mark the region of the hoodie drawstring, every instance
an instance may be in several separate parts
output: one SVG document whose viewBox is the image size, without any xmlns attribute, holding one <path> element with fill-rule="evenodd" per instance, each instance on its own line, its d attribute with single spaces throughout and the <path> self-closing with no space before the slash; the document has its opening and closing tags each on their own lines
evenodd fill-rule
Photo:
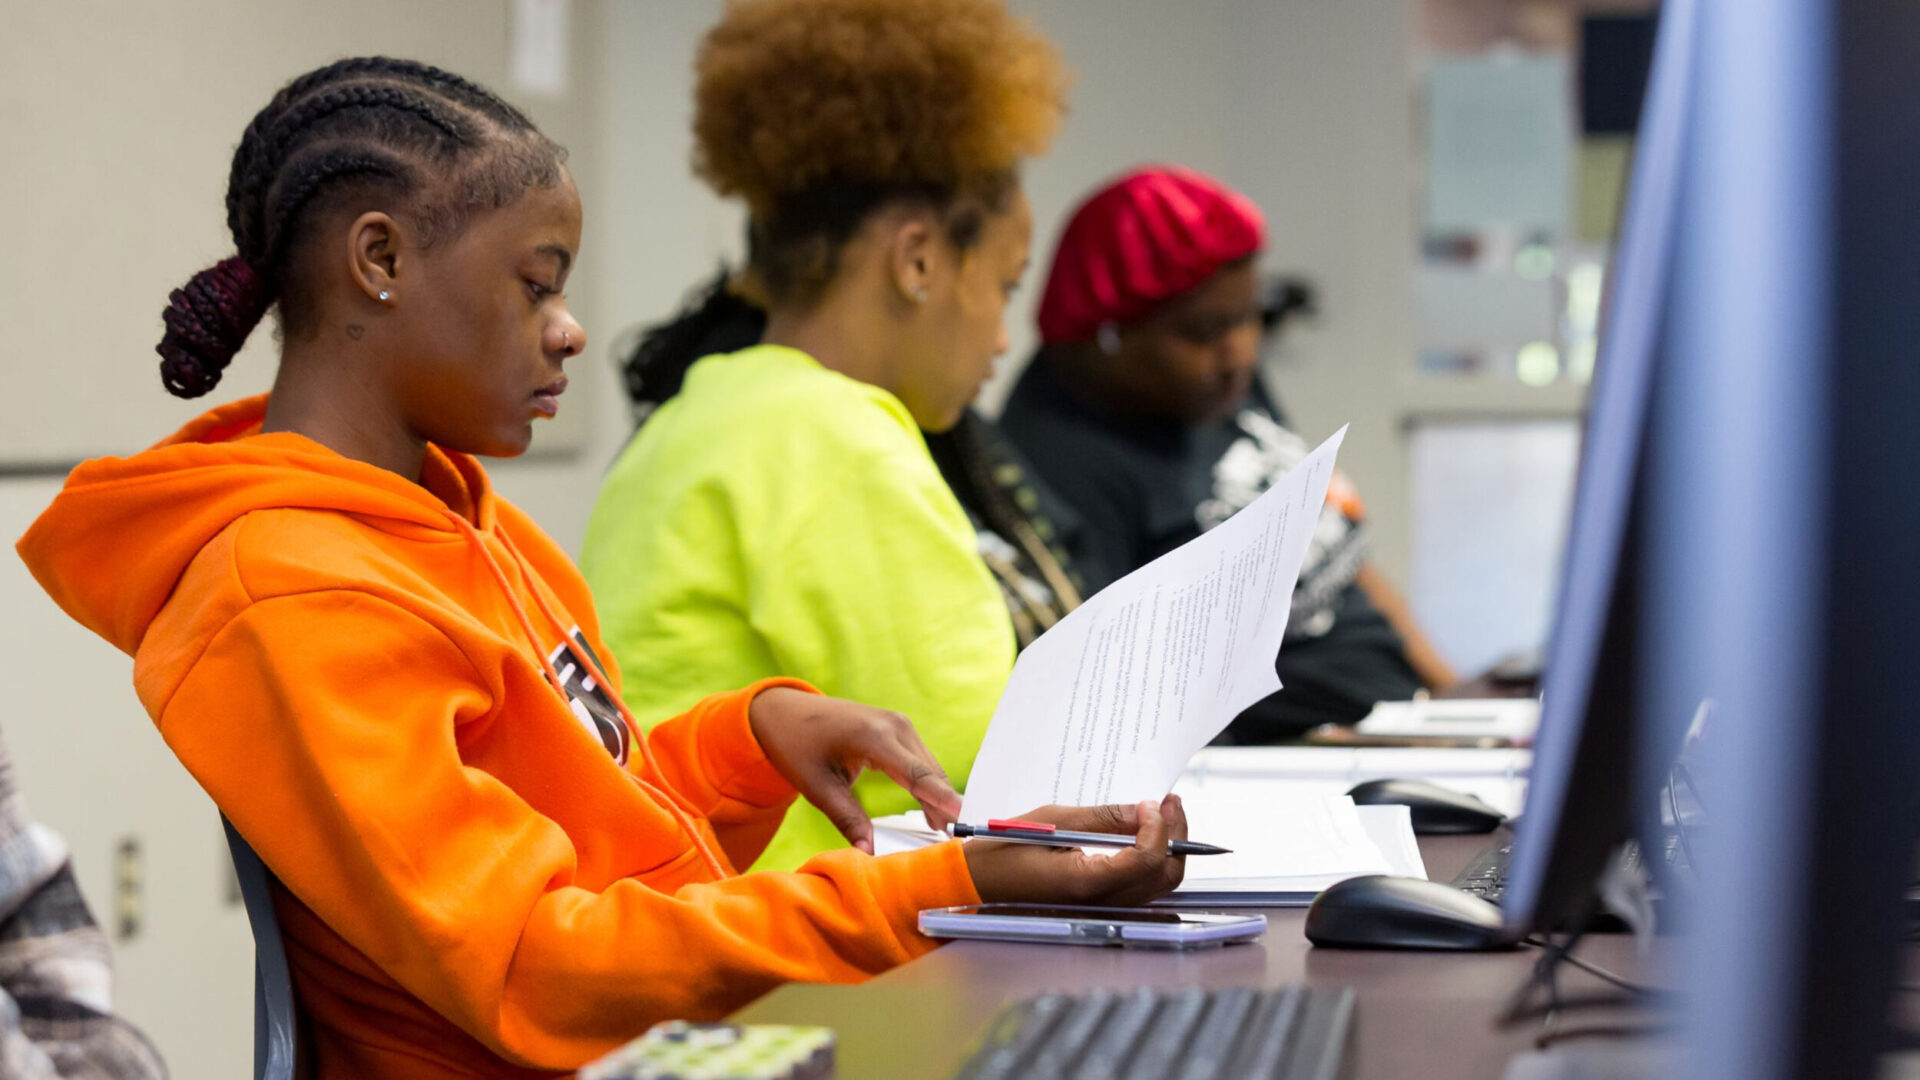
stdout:
<svg viewBox="0 0 1920 1080">
<path fill-rule="evenodd" d="M 480 554 L 508 602 L 528 642 L 556 693 L 565 696 L 564 685 L 549 659 L 518 595 L 499 564 L 487 547 L 483 535 L 462 515 L 450 511 L 447 516 L 454 521 Z M 710 848 L 692 819 L 692 810 L 669 789 L 663 789 L 630 772 L 629 776 L 644 790 L 664 806 L 691 839 L 717 881 L 732 876 L 724 863 Z M 656 773 L 660 771 L 646 738 L 596 659 L 590 655 L 581 657 L 582 662 L 590 666 L 640 749 L 645 764 Z M 507 536 L 496 533 L 527 582 L 530 592 L 545 618 L 565 642 L 571 640 L 567 629 L 541 595 L 526 562 Z"/>
<path fill-rule="evenodd" d="M 596 655 L 589 647 L 581 659 L 591 670 L 598 684 L 602 686 L 633 734 L 645 764 L 657 773 L 661 771 L 646 738 Z M 513 559 L 525 579 L 536 604 L 551 626 L 565 638 L 571 636 L 566 622 L 553 610 L 535 583 L 536 577 L 525 558 L 508 535 L 500 532 L 497 537 Z M 698 811 L 669 788 L 661 792 L 689 815 L 698 815 Z"/>
</svg>

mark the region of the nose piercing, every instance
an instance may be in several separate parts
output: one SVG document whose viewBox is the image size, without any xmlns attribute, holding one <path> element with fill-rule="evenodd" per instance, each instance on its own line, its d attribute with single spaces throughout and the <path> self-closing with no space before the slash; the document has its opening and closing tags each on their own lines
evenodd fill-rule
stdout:
<svg viewBox="0 0 1920 1080">
<path fill-rule="evenodd" d="M 563 331 L 563 352 L 571 352 L 570 331 Z"/>
</svg>

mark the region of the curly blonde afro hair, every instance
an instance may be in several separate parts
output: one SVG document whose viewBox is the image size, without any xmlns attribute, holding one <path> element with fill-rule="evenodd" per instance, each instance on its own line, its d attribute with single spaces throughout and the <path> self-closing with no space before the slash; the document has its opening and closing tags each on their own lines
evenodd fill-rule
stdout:
<svg viewBox="0 0 1920 1080">
<path fill-rule="evenodd" d="M 696 64 L 694 171 L 721 195 L 743 198 L 757 219 L 773 215 L 788 201 L 831 183 L 869 190 L 910 190 L 936 202 L 969 195 L 997 203 L 1009 191 L 1020 160 L 1045 151 L 1064 109 L 1066 75 L 1056 51 L 1026 21 L 1010 15 L 1001 0 L 734 0 L 703 42 Z"/>
</svg>

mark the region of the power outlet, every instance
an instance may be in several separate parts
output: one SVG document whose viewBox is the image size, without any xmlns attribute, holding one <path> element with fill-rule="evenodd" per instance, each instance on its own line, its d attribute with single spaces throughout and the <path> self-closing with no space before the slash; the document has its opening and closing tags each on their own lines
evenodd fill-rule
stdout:
<svg viewBox="0 0 1920 1080">
<path fill-rule="evenodd" d="M 145 872 L 141 842 L 137 835 L 127 835 L 116 844 L 114 863 L 114 896 L 113 907 L 117 940 L 123 943 L 136 939 L 142 932 L 144 921 L 144 902 Z"/>
</svg>

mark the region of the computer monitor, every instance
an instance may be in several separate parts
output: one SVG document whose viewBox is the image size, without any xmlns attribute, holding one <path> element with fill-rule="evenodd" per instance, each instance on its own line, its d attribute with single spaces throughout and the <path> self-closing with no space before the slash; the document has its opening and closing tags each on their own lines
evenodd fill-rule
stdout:
<svg viewBox="0 0 1920 1080">
<path fill-rule="evenodd" d="M 1502 909 L 1510 929 L 1523 932 L 1556 930 L 1584 914 L 1610 855 L 1635 829 L 1634 774 L 1638 740 L 1636 661 L 1641 567 L 1639 535 L 1647 511 L 1644 477 L 1650 411 L 1665 343 L 1688 120 L 1697 0 L 1670 0 L 1663 6 L 1606 298 L 1556 615 L 1543 666 L 1541 713 L 1524 809 L 1519 817 Z"/>
<path fill-rule="evenodd" d="M 1663 377 L 1655 410 L 1649 590 L 1640 612 L 1654 702 L 1704 681 L 1712 685 L 1718 716 L 1706 744 L 1712 826 L 1699 837 L 1696 906 L 1673 967 L 1688 1001 L 1687 1058 L 1671 1074 L 1706 1080 L 1851 1080 L 1874 1076 L 1892 1015 L 1912 1023 L 1913 987 L 1894 988 L 1911 955 L 1901 906 L 1920 818 L 1920 560 L 1920 488 L 1911 479 L 1920 455 L 1920 198 L 1920 5 L 1811 0 L 1717 0 L 1703 7 L 1674 296 L 1676 371 Z"/>
<path fill-rule="evenodd" d="M 1868 1078 L 1888 1040 L 1890 1002 L 1907 935 L 1901 904 L 1920 824 L 1920 681 L 1919 489 L 1910 478 L 1920 454 L 1920 198 L 1920 7 L 1816 0 L 1666 0 L 1608 305 L 1555 632 L 1550 642 L 1536 755 L 1503 903 L 1515 929 L 1550 930 L 1587 903 L 1610 848 L 1630 834 L 1648 780 L 1667 767 L 1698 695 L 1717 699 L 1716 720 L 1700 750 L 1713 782 L 1685 936 L 1671 946 L 1685 1003 L 1684 1059 L 1672 1075 L 1749 1080 Z"/>
</svg>

